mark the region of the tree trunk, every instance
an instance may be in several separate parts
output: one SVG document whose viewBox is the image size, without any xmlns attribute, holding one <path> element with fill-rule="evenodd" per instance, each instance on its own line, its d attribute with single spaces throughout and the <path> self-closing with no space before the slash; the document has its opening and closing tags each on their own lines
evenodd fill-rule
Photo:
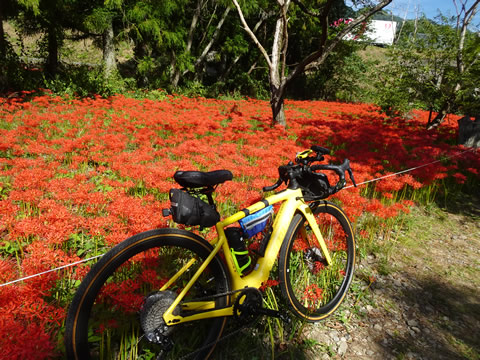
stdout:
<svg viewBox="0 0 480 360">
<path fill-rule="evenodd" d="M 440 110 L 432 121 L 430 121 L 430 116 L 426 128 L 429 130 L 435 128 L 441 124 L 445 119 L 447 115 L 451 112 L 452 106 L 452 101 L 449 100 L 445 101 L 445 102 Z"/>
<path fill-rule="evenodd" d="M 288 42 L 287 23 L 286 15 L 290 1 L 287 0 L 281 3 L 281 10 L 282 16 L 278 17 L 276 24 L 271 56 L 270 77 L 270 86 L 272 114 L 272 126 L 279 124 L 286 128 L 286 121 L 284 111 L 285 72 L 286 61 L 285 60 Z"/>
<path fill-rule="evenodd" d="M 134 51 L 134 59 L 135 57 L 137 64 L 141 60 L 146 56 L 148 55 L 149 51 L 147 44 L 142 40 L 144 39 L 139 39 L 135 44 L 133 51 Z M 149 84 L 149 80 L 148 77 L 143 74 L 140 74 L 137 67 L 136 71 L 137 85 L 140 87 L 145 87 Z"/>
<path fill-rule="evenodd" d="M 48 44 L 47 46 L 48 52 L 46 66 L 46 71 L 50 76 L 54 76 L 57 72 L 58 66 L 58 51 L 59 43 L 57 35 L 57 30 L 53 25 L 48 28 L 47 40 Z"/>
<path fill-rule="evenodd" d="M 117 71 L 117 67 L 115 55 L 114 38 L 113 24 L 110 19 L 108 26 L 105 30 L 102 35 L 103 45 L 103 52 L 104 72 L 105 78 L 108 78 Z"/>
<path fill-rule="evenodd" d="M 271 126 L 280 125 L 286 128 L 286 120 L 284 110 L 284 97 L 282 89 L 271 85 L 270 98 L 270 103 L 272 111 L 273 116 Z"/>
<path fill-rule="evenodd" d="M 454 108 L 458 94 L 462 88 L 462 84 L 461 80 L 466 68 L 464 61 L 464 50 L 467 28 L 476 13 L 480 1 L 476 0 L 469 9 L 462 7 L 461 11 L 457 13 L 457 30 L 459 38 L 458 46 L 456 50 L 457 52 L 457 81 L 453 93 L 450 98 L 446 100 L 440 111 L 432 121 L 427 123 L 427 129 L 433 129 L 442 123 L 447 115 Z"/>
<path fill-rule="evenodd" d="M 190 54 L 193 42 L 193 39 L 197 25 L 201 15 L 201 11 L 203 6 L 203 0 L 198 0 L 196 8 L 193 16 L 188 35 L 187 40 L 187 45 L 185 51 Z M 181 75 L 181 71 L 176 65 L 176 60 L 174 57 L 172 60 L 172 71 L 171 84 L 173 88 L 177 88 Z"/>
<path fill-rule="evenodd" d="M 336 0 L 328 0 L 323 2 L 323 6 L 320 12 L 313 12 L 306 7 L 301 0 L 276 0 L 276 2 L 279 7 L 278 17 L 276 22 L 274 38 L 271 55 L 267 52 L 246 22 L 243 12 L 237 0 L 232 0 L 236 8 L 244 29 L 257 47 L 265 59 L 269 69 L 271 96 L 270 95 L 273 118 L 272 124 L 286 124 L 283 106 L 284 95 L 286 87 L 291 81 L 310 67 L 316 67 L 322 64 L 326 58 L 333 50 L 352 29 L 363 22 L 369 17 L 389 4 L 393 0 L 383 0 L 357 17 L 347 25 L 327 44 L 328 36 L 328 16 Z M 320 37 L 320 42 L 316 50 L 301 61 L 290 71 L 286 75 L 286 55 L 288 43 L 288 17 L 287 15 L 291 1 L 292 1 L 304 12 L 319 19 L 322 27 L 322 33 Z"/>
<path fill-rule="evenodd" d="M 211 48 L 216 40 L 223 25 L 231 9 L 230 7 L 227 7 L 224 12 L 218 23 L 212 36 L 208 44 L 206 45 L 201 54 L 196 60 L 194 65 L 195 71 L 195 80 L 199 80 L 200 68 L 204 62 Z M 189 70 L 185 70 L 182 75 L 184 76 Z"/>
<path fill-rule="evenodd" d="M 440 125 L 445 119 L 448 113 L 446 109 L 441 109 L 440 111 L 431 122 L 427 123 L 427 129 L 430 130 Z"/>
<path fill-rule="evenodd" d="M 3 13 L 2 4 L 0 4 L 0 59 L 2 59 L 6 57 L 6 42 L 4 30 L 3 25 Z"/>
</svg>

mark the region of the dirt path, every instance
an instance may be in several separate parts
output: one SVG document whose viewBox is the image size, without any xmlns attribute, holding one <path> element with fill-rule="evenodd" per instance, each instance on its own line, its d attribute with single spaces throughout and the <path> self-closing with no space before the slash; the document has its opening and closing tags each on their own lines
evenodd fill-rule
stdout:
<svg viewBox="0 0 480 360">
<path fill-rule="evenodd" d="M 307 337 L 319 341 L 306 357 L 312 359 L 480 359 L 480 198 L 464 197 L 452 202 L 448 209 L 440 209 L 434 206 L 426 210 L 415 209 L 402 228 L 386 264 L 371 255 L 358 266 L 358 273 L 375 273 L 376 280 L 369 286 L 364 284 L 366 296 L 359 299 L 350 299 L 337 316 L 323 323 L 309 327 Z M 349 309 L 354 309 L 355 313 L 352 317 Z"/>
</svg>

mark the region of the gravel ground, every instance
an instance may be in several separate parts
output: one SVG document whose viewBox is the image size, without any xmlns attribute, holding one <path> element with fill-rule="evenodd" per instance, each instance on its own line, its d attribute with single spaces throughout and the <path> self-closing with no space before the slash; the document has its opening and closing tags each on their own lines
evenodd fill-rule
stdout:
<svg viewBox="0 0 480 360">
<path fill-rule="evenodd" d="M 432 213 L 416 211 L 414 223 L 402 241 L 398 242 L 389 258 L 390 269 L 382 274 L 376 273 L 376 279 L 368 289 L 368 295 L 359 301 L 351 299 L 338 311 L 342 314 L 324 322 L 306 328 L 306 338 L 317 340 L 319 345 L 307 354 L 307 359 L 480 359 L 480 242 L 480 204 L 476 202 L 470 206 L 468 211 L 453 213 L 438 209 Z M 375 273 L 379 268 L 379 260 L 370 255 L 357 266 L 357 272 Z M 355 314 L 351 314 L 349 309 L 355 309 Z M 351 306 L 356 301 L 357 306 Z"/>
</svg>

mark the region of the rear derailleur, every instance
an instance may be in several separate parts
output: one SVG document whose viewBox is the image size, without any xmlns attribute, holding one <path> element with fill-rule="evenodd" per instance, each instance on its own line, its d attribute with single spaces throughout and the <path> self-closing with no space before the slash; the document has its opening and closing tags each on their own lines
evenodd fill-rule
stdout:
<svg viewBox="0 0 480 360">
<path fill-rule="evenodd" d="M 170 337 L 173 328 L 166 325 L 163 319 L 163 314 L 170 306 L 176 298 L 176 294 L 171 291 L 160 291 L 149 294 L 145 299 L 140 312 L 140 323 L 145 336 L 149 342 L 160 345 L 164 351 L 169 352 L 173 347 L 173 342 Z M 177 308 L 173 312 L 178 313 Z"/>
</svg>

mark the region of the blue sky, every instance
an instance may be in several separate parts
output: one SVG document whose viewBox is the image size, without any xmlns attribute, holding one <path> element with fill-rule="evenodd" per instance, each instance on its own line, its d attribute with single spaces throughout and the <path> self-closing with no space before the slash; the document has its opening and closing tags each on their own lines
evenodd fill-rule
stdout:
<svg viewBox="0 0 480 360">
<path fill-rule="evenodd" d="M 411 19 L 416 17 L 416 15 L 424 13 L 429 18 L 435 18 L 439 13 L 439 9 L 443 15 L 450 15 L 455 16 L 457 14 L 453 0 L 394 0 L 386 9 L 391 10 L 394 14 L 403 18 L 407 12 L 407 18 Z M 479 27 L 480 23 L 479 9 L 475 18 L 471 25 Z M 466 4 L 468 9 L 473 4 L 474 0 L 468 0 Z M 460 6 L 460 0 L 457 0 L 457 6 Z"/>
</svg>

